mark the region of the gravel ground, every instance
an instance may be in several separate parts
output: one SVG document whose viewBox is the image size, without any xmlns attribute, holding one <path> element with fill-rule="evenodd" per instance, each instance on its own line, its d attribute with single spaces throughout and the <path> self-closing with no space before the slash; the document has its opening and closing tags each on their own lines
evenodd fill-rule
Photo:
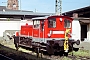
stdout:
<svg viewBox="0 0 90 60">
<path fill-rule="evenodd" d="M 90 52 L 90 42 L 81 42 L 80 45 L 74 45 L 74 47 L 77 47 L 81 49 L 89 50 Z"/>
</svg>

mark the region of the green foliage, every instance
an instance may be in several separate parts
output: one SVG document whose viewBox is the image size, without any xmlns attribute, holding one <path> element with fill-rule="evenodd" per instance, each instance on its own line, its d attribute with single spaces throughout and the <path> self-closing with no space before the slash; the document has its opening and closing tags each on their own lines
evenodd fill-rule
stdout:
<svg viewBox="0 0 90 60">
<path fill-rule="evenodd" d="M 75 56 L 76 56 L 79 57 L 77 56 L 86 57 L 90 57 L 90 53 L 89 50 L 80 50 L 76 52 L 75 51 L 73 52 Z"/>
<path fill-rule="evenodd" d="M 8 18 L 8 21 L 10 21 L 10 18 Z"/>
<path fill-rule="evenodd" d="M 63 57 L 62 60 L 73 60 L 67 57 Z"/>
</svg>

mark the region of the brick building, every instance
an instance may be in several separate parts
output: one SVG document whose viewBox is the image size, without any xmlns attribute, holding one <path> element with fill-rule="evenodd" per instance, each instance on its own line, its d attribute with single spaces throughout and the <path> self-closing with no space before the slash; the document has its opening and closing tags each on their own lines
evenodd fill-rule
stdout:
<svg viewBox="0 0 90 60">
<path fill-rule="evenodd" d="M 7 8 L 10 9 L 14 10 L 18 10 L 19 8 L 18 0 L 8 0 L 7 4 Z"/>
</svg>

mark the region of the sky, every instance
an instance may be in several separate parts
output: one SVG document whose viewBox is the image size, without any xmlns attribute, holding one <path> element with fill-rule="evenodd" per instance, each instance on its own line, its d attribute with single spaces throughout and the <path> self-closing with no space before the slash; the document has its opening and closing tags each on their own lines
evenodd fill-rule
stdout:
<svg viewBox="0 0 90 60">
<path fill-rule="evenodd" d="M 19 6 L 20 6 L 22 7 L 18 9 L 24 10 L 33 11 L 35 12 L 36 9 L 37 12 L 44 13 L 55 13 L 55 0 L 21 0 L 21 4 L 20 5 L 20 0 L 18 0 L 19 2 Z M 77 9 L 85 7 L 90 6 L 90 0 L 62 0 L 62 12 L 65 12 Z M 7 0 L 0 0 L 0 6 L 5 6 L 8 4 L 6 3 L 1 3 L 3 2 L 7 2 Z"/>
</svg>

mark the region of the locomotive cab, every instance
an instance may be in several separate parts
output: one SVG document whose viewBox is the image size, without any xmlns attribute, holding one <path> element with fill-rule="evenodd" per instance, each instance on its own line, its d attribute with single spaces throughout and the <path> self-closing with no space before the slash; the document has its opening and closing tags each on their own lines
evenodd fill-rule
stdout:
<svg viewBox="0 0 90 60">
<path fill-rule="evenodd" d="M 71 24 L 72 20 L 72 19 L 67 17 L 61 16 L 52 16 L 48 17 L 40 18 L 35 18 L 31 19 L 33 20 L 33 28 L 34 26 L 33 31 L 33 37 L 37 37 L 41 39 L 39 39 L 40 41 L 39 42 L 42 42 L 47 43 L 47 40 L 60 40 L 64 39 L 65 32 L 67 28 L 70 29 L 70 33 L 73 33 L 71 32 L 72 30 L 72 22 Z M 38 40 L 34 40 L 37 41 L 38 42 Z M 70 35 L 69 37 L 71 38 Z"/>
</svg>

